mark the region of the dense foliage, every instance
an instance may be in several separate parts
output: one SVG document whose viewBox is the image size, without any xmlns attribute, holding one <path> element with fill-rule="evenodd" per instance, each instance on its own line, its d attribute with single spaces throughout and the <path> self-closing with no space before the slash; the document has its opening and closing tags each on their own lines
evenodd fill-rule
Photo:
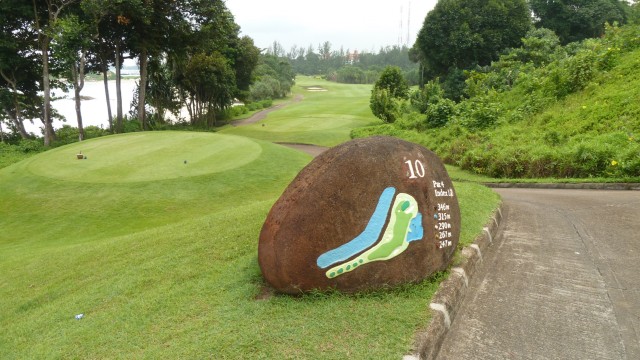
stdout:
<svg viewBox="0 0 640 360">
<path fill-rule="evenodd" d="M 472 0 L 440 0 L 435 7 L 426 17 L 414 46 L 419 54 L 428 72 L 434 76 L 440 76 L 446 74 L 451 68 L 466 69 L 476 65 L 488 65 L 492 60 L 496 60 L 501 51 L 506 48 L 518 46 L 522 38 L 530 27 L 531 21 L 529 10 L 525 0 L 492 0 L 488 1 Z"/>
<path fill-rule="evenodd" d="M 623 0 L 559 0 L 555 1 L 539 0 L 529 0 L 531 8 L 537 19 L 536 26 L 551 29 L 558 35 L 563 44 L 603 35 L 605 29 L 603 25 L 607 22 L 611 24 L 617 22 L 621 24 L 625 23 L 627 18 L 626 11 L 627 2 Z"/>
<path fill-rule="evenodd" d="M 640 25 L 622 27 L 609 26 L 604 37 L 561 46 L 559 38 L 550 30 L 543 29 L 531 30 L 523 40 L 523 46 L 510 50 L 489 65 L 465 72 L 465 98 L 457 104 L 445 98 L 440 82 L 436 80 L 430 82 L 422 89 L 412 93 L 409 100 L 397 100 L 388 107 L 395 109 L 396 123 L 353 132 L 355 137 L 375 133 L 384 133 L 403 137 L 421 143 L 435 151 L 447 162 L 475 172 L 496 177 L 624 177 L 640 176 L 640 106 L 638 100 L 640 94 Z"/>
<path fill-rule="evenodd" d="M 256 101 L 281 98 L 288 95 L 294 83 L 295 75 L 289 62 L 285 59 L 279 58 L 273 55 L 267 54 L 260 56 L 259 63 L 254 72 L 255 82 L 250 89 L 249 100 Z"/>
<path fill-rule="evenodd" d="M 156 0 L 122 0 L 117 2 L 101 0 L 37 0 L 30 2 L 15 0 L 3 0 L 0 5 L 0 106 L 3 110 L 0 114 L 0 120 L 11 133 L 17 133 L 23 138 L 30 138 L 22 126 L 25 120 L 40 119 L 44 126 L 44 145 L 52 145 L 56 134 L 52 126 L 52 120 L 56 114 L 51 109 L 52 88 L 69 86 L 75 90 L 76 107 L 79 140 L 84 138 L 80 106 L 80 95 L 87 71 L 103 72 L 104 82 L 108 81 L 109 66 L 116 68 L 117 107 L 114 121 L 108 108 L 111 131 L 124 132 L 124 119 L 120 83 L 120 72 L 125 56 L 136 59 L 140 69 L 140 76 L 135 108 L 132 113 L 143 130 L 165 120 L 166 111 L 176 113 L 180 108 L 187 107 L 191 124 L 216 125 L 216 115 L 230 106 L 235 98 L 248 100 L 253 71 L 258 62 L 259 52 L 249 37 L 239 37 L 239 28 L 222 0 L 209 1 L 193 0 L 160 1 Z"/>
</svg>

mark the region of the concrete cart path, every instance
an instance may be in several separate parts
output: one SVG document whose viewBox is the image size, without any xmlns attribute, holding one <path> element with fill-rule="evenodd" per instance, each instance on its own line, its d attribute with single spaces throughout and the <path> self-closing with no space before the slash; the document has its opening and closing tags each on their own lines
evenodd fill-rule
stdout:
<svg viewBox="0 0 640 360">
<path fill-rule="evenodd" d="M 280 109 L 290 104 L 302 101 L 304 97 L 298 94 L 294 96 L 294 98 L 290 101 L 273 106 L 267 109 L 262 110 L 257 112 L 251 116 L 245 119 L 235 120 L 230 123 L 234 127 L 240 126 L 244 126 L 248 125 L 253 124 L 266 118 L 268 114 L 272 112 Z"/>
<path fill-rule="evenodd" d="M 469 284 L 469 290 L 440 350 L 438 359 L 640 359 L 640 192 L 630 191 L 511 189 L 499 189 L 504 201 L 503 221 L 492 251 L 486 253 L 481 267 Z"/>
</svg>

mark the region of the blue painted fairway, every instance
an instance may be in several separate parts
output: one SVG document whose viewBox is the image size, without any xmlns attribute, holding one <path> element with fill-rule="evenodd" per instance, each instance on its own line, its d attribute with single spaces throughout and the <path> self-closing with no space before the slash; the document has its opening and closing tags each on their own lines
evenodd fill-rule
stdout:
<svg viewBox="0 0 640 360">
<path fill-rule="evenodd" d="M 388 187 L 382 192 L 375 210 L 368 223 L 364 231 L 354 239 L 342 245 L 319 256 L 317 260 L 317 265 L 321 268 L 326 268 L 331 265 L 346 260 L 360 252 L 370 247 L 376 242 L 380 235 L 384 226 L 387 217 L 390 210 L 390 206 L 395 194 L 396 189 L 392 187 Z"/>
</svg>

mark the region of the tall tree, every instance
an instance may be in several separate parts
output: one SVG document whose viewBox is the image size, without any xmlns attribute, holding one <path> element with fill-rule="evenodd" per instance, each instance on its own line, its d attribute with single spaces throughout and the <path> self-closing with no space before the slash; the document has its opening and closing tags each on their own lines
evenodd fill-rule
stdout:
<svg viewBox="0 0 640 360">
<path fill-rule="evenodd" d="M 234 95 L 235 77 L 227 59 L 220 54 L 216 53 L 209 55 L 201 53 L 192 57 L 186 68 L 186 75 L 183 83 L 190 95 L 189 108 L 193 124 L 199 122 L 203 123 L 209 128 L 217 125 L 216 112 L 231 104 Z"/>
<path fill-rule="evenodd" d="M 138 91 L 137 108 L 137 115 L 143 131 L 148 128 L 147 123 L 145 106 L 148 77 L 148 66 L 150 58 L 160 56 L 165 49 L 164 45 L 169 43 L 168 38 L 172 32 L 172 23 L 180 24 L 184 15 L 178 11 L 180 3 L 176 1 L 154 0 L 141 0 L 139 5 L 130 14 L 132 25 L 131 37 L 128 39 L 130 50 L 137 55 L 140 72 Z"/>
<path fill-rule="evenodd" d="M 42 59 L 42 70 L 43 110 L 43 114 L 42 118 L 44 125 L 44 146 L 50 146 L 55 139 L 55 133 L 52 125 L 51 106 L 51 79 L 50 48 L 54 26 L 65 10 L 71 6 L 78 3 L 79 0 L 32 0 L 34 20 L 33 27 L 36 31 L 38 37 L 39 49 Z"/>
<path fill-rule="evenodd" d="M 260 54 L 259 49 L 255 46 L 253 41 L 250 37 L 244 36 L 235 43 L 235 55 L 233 59 L 233 66 L 235 70 L 236 78 L 236 85 L 238 89 L 236 96 L 241 100 L 246 100 L 249 93 L 249 88 L 253 80 L 252 75 L 253 71 L 258 63 Z"/>
<path fill-rule="evenodd" d="M 331 50 L 332 44 L 328 41 L 324 42 L 318 46 L 318 51 L 322 60 L 329 60 L 331 56 Z"/>
<path fill-rule="evenodd" d="M 87 17 L 91 19 L 90 23 L 92 28 L 91 32 L 96 35 L 91 43 L 91 50 L 95 55 L 93 67 L 97 68 L 102 73 L 109 126 L 111 132 L 122 132 L 122 102 L 121 93 L 118 92 L 117 104 L 118 116 L 114 125 L 110 98 L 108 81 L 109 67 L 121 62 L 119 57 L 121 52 L 116 50 L 117 44 L 121 44 L 126 23 L 129 20 L 122 16 L 118 17 L 119 12 L 113 2 L 106 0 L 83 0 L 82 5 L 83 11 Z M 116 68 L 118 83 L 120 74 L 120 65 Z M 119 20 L 123 20 L 125 24 L 122 24 Z"/>
<path fill-rule="evenodd" d="M 556 0 L 552 1 L 544 0 L 529 0 L 531 8 L 535 15 L 536 19 L 535 23 L 537 27 L 543 27 L 553 30 L 559 37 L 562 44 L 581 40 L 587 38 L 598 37 L 604 34 L 604 26 L 606 22 L 612 23 L 617 22 L 621 24 L 626 21 L 625 6 L 627 3 L 619 0 Z"/>
<path fill-rule="evenodd" d="M 169 58 L 180 96 L 188 106 L 192 122 L 202 122 L 210 126 L 216 125 L 216 113 L 232 105 L 234 97 L 247 97 L 252 71 L 256 65 L 259 52 L 250 38 L 239 38 L 240 29 L 222 0 L 191 0 L 185 13 L 190 29 L 182 43 L 186 44 L 183 56 Z M 274 42 L 275 51 L 282 51 L 280 45 Z"/>
<path fill-rule="evenodd" d="M 79 136 L 79 142 L 85 139 L 81 107 L 81 92 L 84 87 L 88 53 L 91 43 L 94 37 L 91 32 L 91 28 L 87 22 L 80 19 L 83 14 L 78 10 L 77 14 L 70 14 L 59 19 L 54 27 L 55 31 L 53 37 L 55 41 L 52 47 L 54 55 L 60 60 L 62 65 L 68 69 L 68 78 L 71 80 L 74 91 L 75 109 Z"/>
<path fill-rule="evenodd" d="M 25 128 L 23 121 L 27 119 L 40 118 L 41 98 L 38 94 L 42 77 L 41 57 L 36 53 L 38 49 L 37 36 L 31 26 L 33 19 L 33 11 L 31 3 L 20 1 L 1 1 L 0 6 L 0 109 L 0 121 L 7 121 L 8 128 L 17 133 L 24 139 L 30 137 Z"/>
<path fill-rule="evenodd" d="M 451 68 L 467 69 L 475 65 L 487 65 L 493 60 L 497 59 L 500 52 L 506 48 L 519 46 L 526 33 L 531 25 L 531 19 L 529 9 L 525 0 L 440 0 L 432 11 L 427 14 L 414 46 L 422 55 L 414 57 L 424 59 L 428 71 L 436 75 L 444 74 Z"/>
</svg>

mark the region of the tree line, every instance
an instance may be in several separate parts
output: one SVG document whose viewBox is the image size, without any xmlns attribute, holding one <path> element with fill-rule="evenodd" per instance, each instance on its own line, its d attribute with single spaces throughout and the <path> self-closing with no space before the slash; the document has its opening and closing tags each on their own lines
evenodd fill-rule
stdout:
<svg viewBox="0 0 640 360">
<path fill-rule="evenodd" d="M 118 1 L 98 0 L 3 0 L 0 5 L 0 105 L 3 109 L 0 118 L 12 130 L 27 138 L 24 121 L 30 119 L 40 119 L 44 128 L 44 143 L 46 147 L 56 140 L 52 122 L 57 115 L 51 107 L 52 88 L 74 89 L 80 141 L 84 137 L 80 105 L 81 93 L 87 72 L 102 72 L 108 108 L 109 126 L 114 133 L 122 132 L 124 119 L 120 81 L 120 71 L 125 58 L 135 59 L 141 69 L 134 114 L 139 121 L 142 129 L 149 129 L 150 109 L 154 110 L 153 117 L 163 119 L 167 112 L 176 112 L 183 107 L 187 108 L 191 123 L 212 126 L 216 124 L 216 114 L 230 105 L 235 98 L 244 99 L 249 97 L 253 71 L 258 64 L 260 52 L 250 37 L 239 37 L 240 29 L 223 0 L 122 0 Z M 114 116 L 110 107 L 107 83 L 109 67 L 115 68 L 117 106 Z"/>
<path fill-rule="evenodd" d="M 286 51 L 279 42 L 275 41 L 267 50 L 267 53 L 290 63 L 293 71 L 297 74 L 325 77 L 327 80 L 351 84 L 373 84 L 387 65 L 392 65 L 401 68 L 408 81 L 413 84 L 417 84 L 419 77 L 417 64 L 410 57 L 410 49 L 406 46 L 393 45 L 381 47 L 377 52 L 365 50 L 349 49 L 342 47 L 336 50 L 328 40 L 315 47 L 311 44 L 306 48 L 293 45 L 290 50 Z"/>
</svg>

